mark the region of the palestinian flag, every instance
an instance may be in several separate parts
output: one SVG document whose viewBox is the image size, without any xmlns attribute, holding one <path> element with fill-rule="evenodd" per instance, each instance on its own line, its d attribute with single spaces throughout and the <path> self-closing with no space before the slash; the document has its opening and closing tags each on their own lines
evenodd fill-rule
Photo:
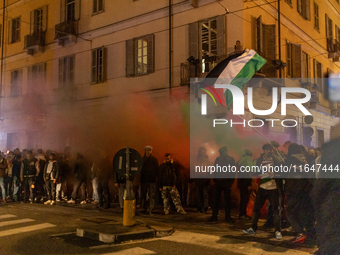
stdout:
<svg viewBox="0 0 340 255">
<path fill-rule="evenodd" d="M 230 84 L 238 87 L 242 89 L 245 83 L 249 81 L 257 71 L 261 69 L 266 62 L 266 60 L 261 57 L 253 50 L 247 50 L 242 53 L 237 53 L 230 56 L 222 61 L 213 68 L 202 82 L 199 88 L 203 90 L 212 97 L 216 105 L 216 98 L 220 103 L 221 105 L 226 106 L 230 108 L 233 99 L 230 91 L 225 89 L 214 88 L 215 83 L 218 78 L 227 78 L 231 80 Z"/>
</svg>

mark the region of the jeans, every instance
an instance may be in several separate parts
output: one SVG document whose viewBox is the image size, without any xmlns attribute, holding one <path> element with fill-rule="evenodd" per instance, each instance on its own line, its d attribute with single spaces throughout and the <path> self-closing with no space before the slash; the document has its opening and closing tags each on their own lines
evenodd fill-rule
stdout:
<svg viewBox="0 0 340 255">
<path fill-rule="evenodd" d="M 209 206 L 208 202 L 209 202 L 208 186 L 204 186 L 196 185 L 196 194 L 197 198 L 198 210 L 201 211 L 208 208 Z"/>
<path fill-rule="evenodd" d="M 16 176 L 13 176 L 13 199 L 14 201 L 18 201 L 19 200 L 19 196 L 20 182 L 20 178 Z"/>
<path fill-rule="evenodd" d="M 13 184 L 12 186 L 13 181 L 13 177 L 8 176 L 6 179 L 5 185 L 6 191 L 7 196 L 13 197 L 12 196 L 12 190 Z"/>
<path fill-rule="evenodd" d="M 109 189 L 108 182 L 100 182 L 102 183 L 98 183 L 98 190 L 99 202 L 99 206 L 105 209 L 106 209 L 110 208 L 110 204 L 111 202 L 110 197 L 110 193 Z"/>
<path fill-rule="evenodd" d="M 145 211 L 147 207 L 146 204 L 146 198 L 147 190 L 149 190 L 150 207 L 150 211 L 152 211 L 154 209 L 155 203 L 155 199 L 156 183 L 141 183 L 141 201 L 142 207 Z"/>
<path fill-rule="evenodd" d="M 274 226 L 275 227 L 275 231 L 281 231 L 281 224 L 279 214 L 279 193 L 277 189 L 272 190 L 268 190 L 261 188 L 259 188 L 257 192 L 255 200 L 254 205 L 252 220 L 252 227 L 254 231 L 256 231 L 258 226 L 257 224 L 260 216 L 260 212 L 266 200 L 268 199 L 271 205 L 272 205 Z"/>
<path fill-rule="evenodd" d="M 62 182 L 57 184 L 56 187 L 56 198 L 61 198 L 59 197 L 64 198 L 66 196 L 67 188 L 67 183 L 66 181 L 62 181 Z M 61 190 L 61 195 L 60 193 Z"/>
<path fill-rule="evenodd" d="M 0 177 L 0 185 L 2 196 L 3 201 L 6 197 L 6 195 L 5 182 L 4 184 L 5 177 Z"/>
<path fill-rule="evenodd" d="M 74 200 L 76 200 L 76 198 L 79 188 L 81 188 L 81 199 L 82 201 L 86 200 L 86 185 L 85 180 L 77 180 L 77 178 L 74 182 L 73 193 L 72 191 L 71 198 Z"/>
<path fill-rule="evenodd" d="M 45 180 L 46 190 L 47 190 L 48 200 L 53 201 L 57 200 L 56 199 L 56 183 L 54 183 L 54 180 Z"/>
<path fill-rule="evenodd" d="M 99 197 L 98 190 L 99 186 L 98 177 L 96 177 L 92 179 L 93 195 L 92 199 L 95 201 L 99 201 Z"/>
</svg>

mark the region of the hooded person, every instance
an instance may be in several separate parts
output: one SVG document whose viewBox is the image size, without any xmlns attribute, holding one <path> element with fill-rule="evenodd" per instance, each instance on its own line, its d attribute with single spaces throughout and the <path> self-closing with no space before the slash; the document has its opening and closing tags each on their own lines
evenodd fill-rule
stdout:
<svg viewBox="0 0 340 255">
<path fill-rule="evenodd" d="M 227 146 L 224 146 L 219 149 L 220 156 L 216 158 L 214 165 L 216 170 L 215 171 L 214 178 L 213 180 L 215 184 L 214 195 L 213 209 L 213 213 L 209 221 L 210 222 L 217 221 L 217 217 L 219 209 L 220 200 L 222 191 L 223 191 L 225 200 L 225 222 L 230 223 L 234 223 L 234 220 L 230 217 L 231 207 L 231 188 L 233 184 L 235 177 L 235 173 L 223 172 L 219 174 L 218 169 L 231 169 L 231 167 L 236 167 L 235 161 L 232 157 L 228 155 L 228 150 Z"/>
<path fill-rule="evenodd" d="M 291 225 L 295 231 L 297 235 L 291 242 L 298 243 L 303 243 L 307 236 L 313 240 L 315 237 L 314 220 L 313 213 L 314 209 L 313 208 L 311 194 L 312 188 L 312 184 L 308 178 L 307 174 L 303 170 L 306 163 L 306 158 L 301 146 L 295 143 L 289 144 L 287 159 L 285 163 L 286 166 L 291 167 L 298 169 L 299 170 L 293 173 L 286 179 L 285 189 L 285 193 L 287 197 L 287 211 L 288 219 Z M 306 233 L 304 233 L 304 229 L 306 229 Z"/>
<path fill-rule="evenodd" d="M 249 198 L 252 189 L 251 185 L 252 179 L 251 177 L 247 178 L 245 178 L 247 177 L 242 175 L 237 181 L 237 187 L 239 188 L 240 194 L 239 218 L 240 219 L 248 219 L 251 217 L 247 216 L 247 211 L 246 211 Z M 252 153 L 249 149 L 245 149 L 243 155 L 237 163 L 238 167 L 249 167 L 253 166 Z"/>
</svg>

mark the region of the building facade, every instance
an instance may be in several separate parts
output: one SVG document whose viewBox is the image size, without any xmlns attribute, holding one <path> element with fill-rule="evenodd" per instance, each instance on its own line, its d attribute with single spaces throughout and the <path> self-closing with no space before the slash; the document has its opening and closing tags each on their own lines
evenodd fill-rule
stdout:
<svg viewBox="0 0 340 255">
<path fill-rule="evenodd" d="M 189 143 L 187 115 L 187 103 L 191 92 L 189 88 L 190 78 L 203 77 L 221 60 L 235 51 L 235 43 L 238 39 L 244 48 L 253 48 L 268 61 L 260 75 L 272 78 L 304 78 L 296 85 L 305 87 L 313 91 L 313 100 L 308 105 L 314 117 L 313 124 L 305 124 L 303 117 L 296 109 L 290 108 L 287 113 L 298 121 L 298 127 L 293 131 L 277 126 L 268 128 L 272 137 L 285 133 L 290 140 L 317 147 L 331 138 L 332 128 L 339 122 L 337 104 L 324 99 L 326 85 L 320 80 L 326 73 L 340 72 L 340 21 L 339 17 L 340 5 L 336 0 L 281 0 L 280 40 L 278 34 L 278 4 L 265 1 L 197 0 L 178 0 L 166 1 L 144 0 L 48 0 L 44 1 L 30 0 L 6 0 L 4 9 L 0 9 L 5 15 L 1 28 L 2 71 L 0 141 L 0 149 L 29 148 L 40 148 L 61 150 L 66 146 L 79 149 L 104 147 L 114 152 L 128 145 L 140 150 L 147 144 L 151 144 L 156 148 L 162 148 L 155 154 L 170 151 L 183 161 L 189 158 Z M 254 106 L 264 109 L 270 108 L 270 89 L 260 84 L 256 93 L 259 99 Z M 280 62 L 272 62 L 280 57 L 287 66 L 279 71 Z M 306 127 L 310 127 L 314 132 L 308 135 Z M 282 119 L 278 112 L 272 116 Z"/>
</svg>

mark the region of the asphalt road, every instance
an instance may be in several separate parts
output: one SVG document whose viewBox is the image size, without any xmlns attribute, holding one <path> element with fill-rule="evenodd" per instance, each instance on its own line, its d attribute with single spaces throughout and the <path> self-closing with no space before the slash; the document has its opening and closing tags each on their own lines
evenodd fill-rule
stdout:
<svg viewBox="0 0 340 255">
<path fill-rule="evenodd" d="M 151 219 L 172 225 L 175 229 L 175 233 L 167 237 L 137 241 L 116 245 L 109 245 L 96 241 L 76 237 L 75 232 L 78 227 L 85 227 L 91 224 L 99 224 L 108 220 L 121 221 L 121 213 L 119 209 L 112 209 L 108 211 L 97 210 L 94 205 L 70 205 L 63 203 L 54 206 L 39 204 L 6 203 L 8 204 L 0 204 L 0 255 L 38 255 L 69 254 L 110 254 L 115 255 L 126 254 L 130 255 L 137 254 L 196 254 L 200 255 L 221 254 L 311 254 L 311 249 L 298 248 L 290 249 L 290 247 L 283 246 L 273 238 L 272 233 L 264 233 L 255 238 L 242 235 L 239 226 L 230 226 L 226 223 L 212 224 L 206 223 L 207 215 L 190 212 L 186 215 L 169 214 L 165 216 L 160 212 L 154 216 L 137 216 L 141 219 Z M 261 238 L 266 241 L 261 242 Z M 268 243 L 268 239 L 273 240 Z"/>
</svg>

